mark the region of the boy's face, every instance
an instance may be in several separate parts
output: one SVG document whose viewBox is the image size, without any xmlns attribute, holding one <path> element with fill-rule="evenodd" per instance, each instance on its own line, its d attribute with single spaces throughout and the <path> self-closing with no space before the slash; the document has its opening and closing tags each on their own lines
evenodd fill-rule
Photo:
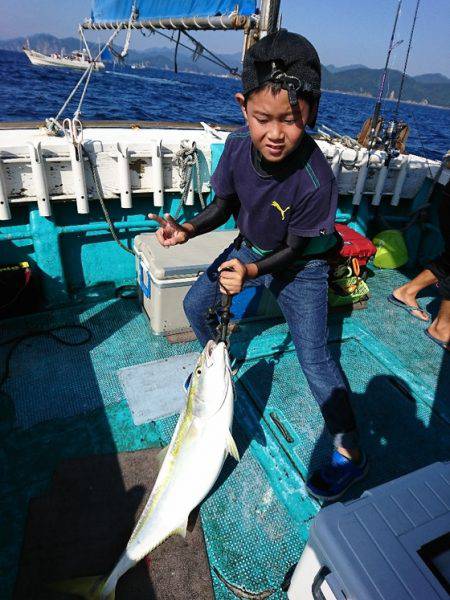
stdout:
<svg viewBox="0 0 450 600">
<path fill-rule="evenodd" d="M 241 108 L 248 125 L 253 144 L 266 160 L 272 162 L 280 162 L 290 154 L 299 144 L 310 116 L 310 107 L 307 101 L 300 98 L 296 107 L 290 105 L 287 91 L 282 89 L 275 96 L 269 88 L 264 88 L 251 94 L 245 106 L 244 96 L 239 93 L 235 96 Z"/>
</svg>

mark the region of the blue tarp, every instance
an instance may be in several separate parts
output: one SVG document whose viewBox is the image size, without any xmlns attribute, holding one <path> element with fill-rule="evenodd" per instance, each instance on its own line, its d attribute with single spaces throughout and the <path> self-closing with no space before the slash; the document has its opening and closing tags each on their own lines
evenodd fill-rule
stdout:
<svg viewBox="0 0 450 600">
<path fill-rule="evenodd" d="M 174 17 L 188 17 L 192 16 L 199 17 L 230 14 L 238 4 L 240 14 L 249 15 L 254 13 L 256 9 L 256 0 L 179 0 L 173 1 L 159 0 L 117 0 L 92 0 L 92 18 L 94 22 L 117 21 L 127 21 L 130 17 L 134 4 L 138 10 L 138 20 Z"/>
</svg>

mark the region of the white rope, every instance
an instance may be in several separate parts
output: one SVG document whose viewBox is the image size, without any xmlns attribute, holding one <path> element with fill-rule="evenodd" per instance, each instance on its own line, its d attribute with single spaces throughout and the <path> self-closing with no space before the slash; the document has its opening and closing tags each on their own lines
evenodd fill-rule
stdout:
<svg viewBox="0 0 450 600">
<path fill-rule="evenodd" d="M 124 47 L 121 53 L 120 54 L 122 58 L 126 57 L 128 53 L 131 39 L 131 34 L 133 26 L 133 24 L 136 18 L 137 14 L 135 5 L 133 3 L 132 9 L 128 23 L 128 30 L 126 36 Z"/>
<path fill-rule="evenodd" d="M 86 79 L 86 80 L 83 91 L 80 98 L 77 109 L 74 113 L 74 119 L 79 119 L 79 118 L 81 114 L 81 109 L 87 90 L 93 70 L 94 70 L 94 62 L 91 62 L 91 63 L 88 69 L 89 73 Z"/>
<path fill-rule="evenodd" d="M 84 34 L 83 29 L 80 24 L 79 29 L 79 33 L 81 38 L 88 53 L 89 57 L 91 60 L 92 62 L 92 55 L 90 51 L 90 49 L 88 45 Z"/>
<path fill-rule="evenodd" d="M 56 134 L 63 130 L 59 122 L 59 119 L 66 109 L 71 100 L 83 82 L 87 77 L 87 82 L 88 84 L 90 79 L 95 62 L 99 59 L 102 53 L 117 35 L 120 30 L 115 30 L 106 43 L 99 51 L 89 66 L 84 72 L 56 116 L 57 117 L 46 119 L 47 128 L 52 132 Z M 87 85 L 85 85 L 75 116 L 78 117 L 81 110 L 81 106 L 85 96 Z"/>
<path fill-rule="evenodd" d="M 178 171 L 180 178 L 180 186 L 182 193 L 180 204 L 174 219 L 179 217 L 186 200 L 188 193 L 193 173 L 193 169 L 195 165 L 197 184 L 197 190 L 202 209 L 205 209 L 205 203 L 202 191 L 202 184 L 200 176 L 200 169 L 198 155 L 198 150 L 194 141 L 190 146 L 188 140 L 181 140 L 180 148 L 174 155 L 173 161 Z"/>
</svg>

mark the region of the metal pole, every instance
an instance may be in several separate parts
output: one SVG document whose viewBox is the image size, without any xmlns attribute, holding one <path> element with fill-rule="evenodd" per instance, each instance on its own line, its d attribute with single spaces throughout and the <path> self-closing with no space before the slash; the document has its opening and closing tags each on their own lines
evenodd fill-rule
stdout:
<svg viewBox="0 0 450 600">
<path fill-rule="evenodd" d="M 249 16 L 237 14 L 206 17 L 167 18 L 138 20 L 132 23 L 132 29 L 153 29 L 176 30 L 213 30 L 244 29 L 250 25 L 256 24 L 256 18 L 252 15 Z M 81 28 L 101 31 L 109 29 L 129 29 L 129 21 L 93 22 L 89 20 L 81 24 Z"/>
</svg>

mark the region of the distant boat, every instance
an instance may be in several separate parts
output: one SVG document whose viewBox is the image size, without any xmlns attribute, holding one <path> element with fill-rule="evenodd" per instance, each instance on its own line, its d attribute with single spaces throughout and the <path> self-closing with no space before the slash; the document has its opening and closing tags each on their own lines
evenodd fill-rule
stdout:
<svg viewBox="0 0 450 600">
<path fill-rule="evenodd" d="M 97 71 L 105 68 L 104 62 L 99 61 L 93 61 L 86 50 L 73 52 L 69 55 L 65 55 L 55 52 L 50 55 L 43 54 L 35 50 L 30 49 L 29 46 L 24 46 L 23 50 L 26 55 L 32 64 L 38 66 L 48 66 L 70 68 L 85 70 L 94 62 L 93 69 Z"/>
<path fill-rule="evenodd" d="M 135 63 L 131 65 L 131 69 L 137 70 L 146 69 L 147 67 L 147 65 L 143 62 L 139 63 Z"/>
</svg>

